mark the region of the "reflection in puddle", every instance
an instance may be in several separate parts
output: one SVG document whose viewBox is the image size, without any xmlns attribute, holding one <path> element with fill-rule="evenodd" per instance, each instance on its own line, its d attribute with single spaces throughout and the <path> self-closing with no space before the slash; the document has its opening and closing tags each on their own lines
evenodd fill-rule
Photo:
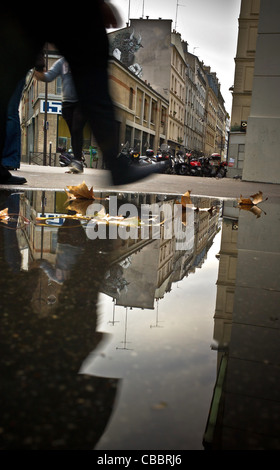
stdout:
<svg viewBox="0 0 280 470">
<path fill-rule="evenodd" d="M 248 396 L 242 387 L 251 387 L 246 365 L 274 381 L 279 353 L 275 346 L 274 353 L 252 350 L 251 341 L 258 345 L 257 334 L 274 342 L 279 331 L 277 304 L 279 289 L 278 239 L 275 220 L 279 220 L 278 208 L 266 201 L 265 216 L 256 219 L 254 215 L 238 209 L 236 201 L 223 201 L 202 197 L 192 197 L 180 213 L 182 199 L 178 196 L 116 193 L 98 195 L 100 208 L 87 203 L 78 218 L 75 210 L 65 210 L 66 194 L 58 192 L 29 191 L 15 194 L 1 193 L 1 209 L 8 207 L 11 218 L 0 223 L 1 249 L 1 387 L 0 449 L 151 449 L 256 448 L 277 445 L 277 436 L 259 438 L 251 433 L 253 410 L 241 424 L 239 410 L 248 409 Z M 263 391 L 253 401 L 269 400 Z M 267 313 L 265 320 L 257 307 L 261 305 Z M 147 207 L 154 212 L 147 215 Z"/>
</svg>

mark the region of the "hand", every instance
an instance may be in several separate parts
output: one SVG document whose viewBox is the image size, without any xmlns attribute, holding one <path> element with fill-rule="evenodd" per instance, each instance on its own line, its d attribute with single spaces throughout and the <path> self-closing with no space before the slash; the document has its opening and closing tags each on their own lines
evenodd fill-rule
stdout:
<svg viewBox="0 0 280 470">
<path fill-rule="evenodd" d="M 116 8 L 116 7 L 111 4 L 109 5 L 105 2 L 101 5 L 103 16 L 104 24 L 106 28 L 117 28 L 121 23 L 121 19 L 119 13 Z"/>
<path fill-rule="evenodd" d="M 44 77 L 44 72 L 36 71 L 35 69 L 34 73 L 34 77 L 39 81 L 44 81 L 45 75 Z"/>
</svg>

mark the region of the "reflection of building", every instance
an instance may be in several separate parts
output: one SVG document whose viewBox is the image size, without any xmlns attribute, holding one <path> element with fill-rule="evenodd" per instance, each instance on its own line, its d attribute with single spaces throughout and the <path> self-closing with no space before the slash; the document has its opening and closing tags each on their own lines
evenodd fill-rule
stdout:
<svg viewBox="0 0 280 470">
<path fill-rule="evenodd" d="M 127 194 L 119 194 L 116 206 L 111 205 L 107 198 L 103 198 L 105 211 L 110 214 L 114 207 L 118 213 L 123 203 L 131 203 L 142 217 L 144 222 L 145 207 L 147 207 L 154 219 L 154 225 L 146 221 L 146 226 L 143 231 L 138 228 L 127 237 L 122 237 L 118 228 L 113 238 L 113 249 L 109 256 L 111 265 L 103 284 L 102 291 L 115 299 L 117 305 L 142 308 L 154 308 L 155 299 L 162 298 L 171 288 L 173 283 L 193 272 L 203 264 L 218 228 L 219 210 L 215 200 L 204 198 L 197 198 L 179 220 L 176 211 L 178 199 L 173 197 L 162 198 L 155 195 Z M 21 196 L 21 214 L 32 222 L 25 231 L 26 239 L 22 245 L 29 248 L 25 261 L 27 270 L 34 261 L 43 269 L 39 287 L 44 294 L 42 298 L 50 300 L 50 296 L 56 297 L 63 280 L 56 277 L 60 274 L 58 261 L 64 250 L 58 237 L 64 226 L 64 243 L 70 243 L 65 238 L 66 193 L 62 192 L 32 192 Z M 84 242 L 81 238 L 81 244 L 74 244 L 67 256 L 68 262 L 80 255 L 78 248 L 82 250 Z M 36 217 L 44 215 L 50 218 L 45 226 L 36 225 Z M 84 240 L 88 234 L 85 222 L 83 233 Z M 181 232 L 175 223 L 175 217 Z M 77 220 L 76 227 L 81 224 Z M 70 234 L 71 226 L 67 228 Z M 182 245 L 184 238 L 186 243 Z"/>
<path fill-rule="evenodd" d="M 144 240 L 141 248 L 138 244 L 137 249 L 130 252 L 128 267 L 122 270 L 123 281 L 122 285 L 126 287 L 119 292 L 106 292 L 116 299 L 116 304 L 127 307 L 154 308 L 155 299 L 159 299 L 172 289 L 172 284 L 182 279 L 192 272 L 201 267 L 204 262 L 218 228 L 220 209 L 215 200 L 200 197 L 196 203 L 199 210 L 190 209 L 187 217 L 184 221 L 186 233 L 189 240 L 188 249 L 181 251 L 176 249 L 176 235 L 173 231 L 172 237 L 164 237 L 164 230 L 161 226 L 158 239 L 150 239 L 144 246 Z M 174 199 L 162 203 L 160 207 L 170 206 L 174 218 Z M 115 257 L 116 263 L 120 261 Z"/>
<path fill-rule="evenodd" d="M 237 256 L 238 215 L 239 209 L 233 206 L 233 202 L 225 201 L 223 208 L 223 218 L 221 244 L 219 255 L 219 268 L 217 284 L 216 308 L 214 318 L 214 331 L 213 338 L 217 346 L 218 354 L 218 365 L 217 369 L 219 369 L 221 352 L 228 346 L 230 342 L 232 319 L 233 306 L 236 278 Z"/>
<path fill-rule="evenodd" d="M 262 205 L 265 214 L 258 217 L 225 204 L 225 222 L 221 248 L 214 335 L 218 351 L 218 365 L 217 378 L 203 442 L 205 447 L 216 450 L 280 450 L 279 429 L 279 394 L 280 390 L 279 367 L 279 294 L 280 290 L 279 253 L 279 203 Z"/>
</svg>

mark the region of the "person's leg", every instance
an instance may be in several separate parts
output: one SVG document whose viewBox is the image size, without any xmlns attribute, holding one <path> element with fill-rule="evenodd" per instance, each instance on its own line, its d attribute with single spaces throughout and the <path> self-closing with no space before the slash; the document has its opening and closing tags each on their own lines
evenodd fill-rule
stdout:
<svg viewBox="0 0 280 470">
<path fill-rule="evenodd" d="M 136 166 L 128 165 L 127 159 L 118 158 L 119 150 L 118 124 L 115 118 L 114 107 L 109 91 L 108 68 L 108 39 L 101 14 L 99 9 L 98 2 L 94 2 L 90 5 L 93 10 L 89 20 L 85 15 L 82 22 L 83 26 L 83 34 L 71 35 L 59 35 L 56 39 L 56 45 L 69 64 L 76 88 L 81 108 L 90 126 L 102 153 L 106 168 L 111 170 L 113 184 L 123 184 L 136 181 L 153 173 L 161 171 L 165 168 L 165 164 L 159 164 L 143 166 Z M 92 25 L 91 18 L 95 19 Z"/>
<path fill-rule="evenodd" d="M 4 167 L 3 162 L 4 148 L 6 139 L 7 114 L 9 102 L 19 81 L 25 76 L 30 68 L 34 66 L 35 59 L 42 42 L 39 32 L 34 30 L 32 23 L 30 12 L 27 11 L 25 6 L 20 4 L 15 9 L 13 5 L 3 7 L 0 17 L 0 55 L 5 66 L 2 71 L 0 79 L 0 184 L 22 184 L 26 182 L 25 178 L 14 176 Z M 33 43 L 28 36 L 30 31 L 34 36 Z"/>
<path fill-rule="evenodd" d="M 2 163 L 5 167 L 10 168 L 16 169 L 20 167 L 21 155 L 21 131 L 19 113 L 19 105 L 22 94 L 22 92 L 25 82 L 25 78 L 22 78 L 17 85 L 15 90 L 10 100 L 8 106 L 7 117 L 6 134 L 6 138 L 2 158 Z"/>
<path fill-rule="evenodd" d="M 62 116 L 65 120 L 68 126 L 70 132 L 71 138 L 71 145 L 72 151 L 74 155 L 74 159 L 69 166 L 69 170 L 76 173 L 80 173 L 83 172 L 82 156 L 83 136 L 83 129 L 86 121 L 81 111 L 80 107 L 78 103 L 63 103 L 62 110 Z"/>
<path fill-rule="evenodd" d="M 86 123 L 86 120 L 84 116 L 78 103 L 76 103 L 73 107 L 72 127 L 71 134 L 72 147 L 75 159 L 79 161 L 83 160 L 82 159 L 83 139 L 83 130 Z"/>
</svg>

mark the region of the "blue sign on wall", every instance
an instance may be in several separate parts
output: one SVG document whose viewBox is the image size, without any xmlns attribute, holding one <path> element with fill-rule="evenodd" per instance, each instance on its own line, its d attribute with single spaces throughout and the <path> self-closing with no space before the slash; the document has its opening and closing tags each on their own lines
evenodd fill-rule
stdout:
<svg viewBox="0 0 280 470">
<path fill-rule="evenodd" d="M 52 114 L 61 114 L 61 109 L 62 105 L 61 101 L 49 100 L 47 102 L 47 113 Z M 40 112 L 43 113 L 45 112 L 45 102 L 46 101 L 42 100 L 40 102 Z"/>
</svg>

